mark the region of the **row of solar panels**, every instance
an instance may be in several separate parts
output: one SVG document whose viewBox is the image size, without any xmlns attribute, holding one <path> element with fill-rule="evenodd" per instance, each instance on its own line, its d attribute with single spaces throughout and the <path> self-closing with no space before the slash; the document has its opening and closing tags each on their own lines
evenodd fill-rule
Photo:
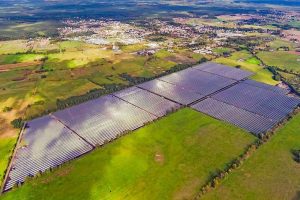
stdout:
<svg viewBox="0 0 300 200">
<path fill-rule="evenodd" d="M 13 160 L 12 167 L 9 173 L 9 178 L 6 183 L 5 190 L 8 190 L 16 184 L 24 182 L 27 176 L 34 176 L 38 173 L 53 168 L 77 157 L 90 151 L 96 146 L 102 145 L 117 138 L 122 134 L 137 129 L 145 124 L 165 115 L 169 112 L 180 108 L 180 105 L 164 98 L 136 87 L 132 87 L 121 92 L 106 96 L 60 111 L 56 112 L 51 115 L 36 119 L 28 122 L 24 131 L 22 139 L 22 147 L 18 149 L 15 157 Z"/>
<path fill-rule="evenodd" d="M 10 189 L 16 183 L 23 182 L 26 176 L 34 175 L 38 172 L 54 167 L 74 158 L 91 150 L 96 146 L 101 145 L 116 138 L 125 132 L 137 129 L 145 124 L 165 115 L 169 112 L 177 109 L 184 105 L 190 105 L 195 109 L 222 120 L 226 121 L 256 134 L 265 132 L 271 128 L 294 108 L 299 101 L 284 95 L 286 91 L 275 87 L 248 80 L 244 81 L 251 73 L 241 70 L 213 63 L 206 63 L 201 65 L 191 68 L 120 91 L 61 111 L 56 112 L 49 116 L 34 120 L 29 122 L 22 139 L 26 146 L 18 150 L 13 162 L 13 167 L 9 173 L 9 179 L 6 183 L 6 190 Z"/>
</svg>

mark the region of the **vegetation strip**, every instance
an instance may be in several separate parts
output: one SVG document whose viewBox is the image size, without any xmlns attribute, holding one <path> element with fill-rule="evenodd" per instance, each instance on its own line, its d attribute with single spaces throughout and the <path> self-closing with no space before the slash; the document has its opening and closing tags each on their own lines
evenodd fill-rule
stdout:
<svg viewBox="0 0 300 200">
<path fill-rule="evenodd" d="M 18 149 L 18 145 L 19 145 L 22 138 L 23 133 L 26 125 L 26 122 L 24 122 L 22 128 L 20 129 L 20 133 L 19 135 L 12 154 L 10 157 L 7 168 L 6 167 L 6 172 L 1 186 L 0 195 L 4 192 L 5 185 L 7 181 L 8 175 L 9 177 L 9 172 L 10 172 L 13 160 L 15 157 L 16 153 Z"/>
</svg>

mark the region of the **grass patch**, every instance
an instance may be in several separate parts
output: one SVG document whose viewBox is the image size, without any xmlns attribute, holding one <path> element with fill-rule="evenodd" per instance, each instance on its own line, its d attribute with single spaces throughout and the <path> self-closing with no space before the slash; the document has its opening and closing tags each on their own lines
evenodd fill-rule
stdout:
<svg viewBox="0 0 300 200">
<path fill-rule="evenodd" d="M 271 49 L 276 50 L 283 47 L 288 47 L 290 51 L 291 50 L 294 50 L 296 46 L 295 43 L 285 40 L 277 39 L 273 41 L 268 43 L 268 45 L 269 45 Z"/>
<path fill-rule="evenodd" d="M 4 55 L 0 56 L 0 64 L 13 64 L 17 63 L 28 62 L 39 61 L 45 57 L 44 55 L 40 54 L 17 54 L 15 55 Z"/>
<path fill-rule="evenodd" d="M 266 65 L 273 66 L 277 67 L 281 69 L 290 71 L 298 73 L 300 73 L 300 56 L 298 55 L 291 54 L 287 52 L 281 51 L 277 51 L 271 52 L 261 51 L 263 52 L 259 52 L 257 55 Z"/>
<path fill-rule="evenodd" d="M 261 82 L 271 85 L 276 85 L 280 82 L 278 81 L 277 81 L 272 78 L 269 77 L 273 77 L 273 74 L 267 69 L 262 69 L 257 72 L 257 73 L 250 77 L 250 79 Z"/>
<path fill-rule="evenodd" d="M 20 188 L 3 195 L 3 199 L 40 199 L 46 197 L 50 199 L 100 199 L 143 199 L 191 199 L 216 169 L 225 167 L 228 162 L 242 153 L 246 146 L 254 141 L 255 137 L 234 126 L 227 124 L 190 109 L 183 109 L 158 121 L 138 130 L 99 149 L 50 173 L 29 181 Z"/>
<path fill-rule="evenodd" d="M 220 47 L 213 49 L 213 52 L 219 55 L 223 55 L 225 53 L 230 53 L 234 51 L 233 49 L 224 47 Z"/>
<path fill-rule="evenodd" d="M 261 64 L 260 60 L 259 60 L 255 57 L 250 57 L 252 58 L 248 58 L 246 61 L 247 63 L 252 64 L 260 65 Z"/>
<path fill-rule="evenodd" d="M 300 165 L 293 158 L 292 150 L 299 149 L 300 147 L 300 114 L 298 114 L 276 133 L 269 142 L 260 147 L 240 168 L 231 174 L 214 190 L 206 194 L 203 199 L 262 199 L 299 199 L 300 171 Z"/>
<path fill-rule="evenodd" d="M 252 54 L 247 51 L 240 51 L 238 52 L 234 52 L 231 56 L 226 58 L 222 57 L 216 59 L 213 61 L 223 64 L 234 67 L 239 66 L 241 69 L 251 71 L 255 73 L 251 78 L 251 79 L 262 82 L 268 84 L 275 85 L 279 83 L 279 82 L 274 80 L 273 78 L 273 74 L 266 69 L 259 65 L 261 64 L 259 60 L 251 55 Z"/>
<path fill-rule="evenodd" d="M 1 154 L 0 165 L 0 185 L 2 184 L 3 178 L 4 177 L 6 168 L 8 164 L 9 159 L 12 153 L 14 145 L 15 145 L 16 139 L 17 138 L 0 138 L 0 150 Z"/>
<path fill-rule="evenodd" d="M 27 47 L 27 43 L 26 40 L 13 40 L 11 41 L 0 41 L 0 54 L 11 54 L 20 53 L 24 53 L 30 49 Z"/>
</svg>

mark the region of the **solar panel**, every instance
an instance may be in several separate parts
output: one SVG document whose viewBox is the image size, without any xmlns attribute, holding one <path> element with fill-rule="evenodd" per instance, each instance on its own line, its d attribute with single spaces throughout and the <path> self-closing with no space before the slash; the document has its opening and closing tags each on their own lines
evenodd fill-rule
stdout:
<svg viewBox="0 0 300 200">
<path fill-rule="evenodd" d="M 15 156 L 12 161 L 12 167 L 9 173 L 9 178 L 5 186 L 5 190 L 12 188 L 15 184 L 24 182 L 27 176 L 34 176 L 39 172 L 43 172 L 48 169 L 53 168 L 65 162 L 73 159 L 93 149 L 94 148 L 78 136 L 65 127 L 59 122 L 49 116 L 45 116 L 31 121 L 27 124 L 27 128 L 25 128 L 21 143 L 23 146 L 18 148 Z"/>
<path fill-rule="evenodd" d="M 245 110 L 258 114 L 267 118 L 275 120 L 278 122 L 285 118 L 294 108 L 298 106 L 300 102 L 299 99 L 294 98 L 275 92 L 243 83 L 238 83 L 238 84 L 212 96 L 215 99 Z"/>
<path fill-rule="evenodd" d="M 118 98 L 111 95 L 108 95 L 103 97 L 60 111 L 52 114 L 73 130 L 88 141 L 95 146 L 104 144 L 116 138 L 121 134 L 127 131 L 131 131 L 136 129 L 142 126 L 146 123 L 152 121 L 157 118 L 157 117 L 137 107 Z"/>
<path fill-rule="evenodd" d="M 93 149 L 93 146 L 102 145 L 116 138 L 127 131 L 132 131 L 164 115 L 169 111 L 180 108 L 179 104 L 188 105 L 213 94 L 211 98 L 206 99 L 191 106 L 195 109 L 221 120 L 231 123 L 255 134 L 264 133 L 289 114 L 300 103 L 299 99 L 285 96 L 285 90 L 275 87 L 249 80 L 238 83 L 236 82 L 251 75 L 253 73 L 210 62 L 162 77 L 158 79 L 109 95 L 63 110 L 53 113 L 51 117 L 47 116 L 29 122 L 21 141 L 27 145 L 18 149 L 13 161 L 8 180 L 5 185 L 5 190 L 10 189 L 15 184 L 24 181 L 26 177 L 59 165 L 67 161 L 75 158 Z"/>
<path fill-rule="evenodd" d="M 290 92 L 289 91 L 288 89 L 281 88 L 279 87 L 266 84 L 252 80 L 246 80 L 242 82 L 256 87 L 257 87 L 268 90 L 282 94 L 286 94 Z"/>
<path fill-rule="evenodd" d="M 276 123 L 276 121 L 273 121 L 264 117 L 233 106 L 213 99 L 212 98 L 208 98 L 194 105 L 192 105 L 192 108 L 209 115 L 215 118 L 228 122 L 257 135 L 265 132 L 272 128 Z"/>
<path fill-rule="evenodd" d="M 244 79 L 254 74 L 251 72 L 235 68 L 212 62 L 207 62 L 193 67 L 194 69 L 202 71 L 207 72 L 221 76 L 226 77 L 231 79 L 240 80 Z"/>
<path fill-rule="evenodd" d="M 116 93 L 113 94 L 116 96 L 124 100 L 125 101 L 130 103 L 156 116 L 161 117 L 165 115 L 170 111 L 178 109 L 180 105 L 150 92 L 137 87 L 133 87 L 126 89 Z"/>
<path fill-rule="evenodd" d="M 204 95 L 201 95 L 192 91 L 188 90 L 176 85 L 168 83 L 167 82 L 156 79 L 139 85 L 137 86 L 139 87 L 152 92 L 159 95 L 183 105 L 187 105 L 200 99 L 204 97 Z"/>
<path fill-rule="evenodd" d="M 193 91 L 202 95 L 208 95 L 224 88 L 236 82 L 236 80 L 231 79 L 227 78 L 217 75 L 189 68 L 190 69 L 188 69 L 159 78 L 159 80 L 161 80 L 181 87 L 188 90 Z"/>
</svg>

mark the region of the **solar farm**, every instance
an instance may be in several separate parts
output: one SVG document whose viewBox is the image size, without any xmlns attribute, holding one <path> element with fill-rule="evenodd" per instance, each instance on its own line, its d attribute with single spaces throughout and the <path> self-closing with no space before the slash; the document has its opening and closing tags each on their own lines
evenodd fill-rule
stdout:
<svg viewBox="0 0 300 200">
<path fill-rule="evenodd" d="M 126 133 L 137 129 L 182 107 L 188 106 L 198 111 L 241 128 L 255 135 L 264 134 L 288 116 L 300 104 L 300 100 L 294 97 L 287 96 L 287 91 L 278 87 L 272 86 L 247 79 L 253 74 L 249 72 L 211 62 L 207 62 L 142 84 L 74 106 L 28 122 L 20 136 L 21 140 L 18 146 L 6 179 L 4 191 L 7 191 L 17 184 L 23 183 L 26 178 L 56 167 L 91 151 L 98 146 L 104 145 Z"/>
</svg>

